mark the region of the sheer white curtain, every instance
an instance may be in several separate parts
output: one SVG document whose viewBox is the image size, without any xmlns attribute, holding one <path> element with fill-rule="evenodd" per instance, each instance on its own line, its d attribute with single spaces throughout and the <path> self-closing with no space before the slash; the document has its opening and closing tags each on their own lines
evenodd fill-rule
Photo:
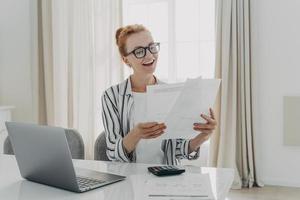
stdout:
<svg viewBox="0 0 300 200">
<path fill-rule="evenodd" d="M 40 123 L 77 129 L 81 134 L 84 140 L 85 145 L 86 159 L 93 159 L 93 147 L 95 139 L 102 130 L 101 109 L 101 104 L 100 97 L 103 91 L 110 85 L 120 81 L 123 77 L 121 61 L 117 51 L 114 39 L 114 32 L 121 24 L 121 0 L 48 0 L 39 2 L 39 31 L 40 63 L 39 74 L 40 88 L 39 93 Z"/>
<path fill-rule="evenodd" d="M 255 159 L 255 146 L 254 142 L 255 132 L 253 129 L 252 88 L 251 58 L 250 23 L 250 0 L 216 0 L 216 11 L 216 31 L 217 35 L 216 46 L 216 77 L 222 79 L 221 94 L 219 99 L 217 111 L 219 126 L 212 138 L 210 149 L 210 165 L 216 167 L 229 167 L 235 169 L 235 176 L 233 188 L 249 187 L 258 186 L 262 186 L 257 175 Z"/>
</svg>

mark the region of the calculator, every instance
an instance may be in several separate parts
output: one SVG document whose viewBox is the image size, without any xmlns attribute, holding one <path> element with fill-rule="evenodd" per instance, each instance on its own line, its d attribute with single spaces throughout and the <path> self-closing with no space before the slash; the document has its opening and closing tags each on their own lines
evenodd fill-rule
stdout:
<svg viewBox="0 0 300 200">
<path fill-rule="evenodd" d="M 168 165 L 170 166 L 156 166 L 148 167 L 148 171 L 157 176 L 164 176 L 175 175 L 180 174 L 185 172 L 185 169 L 184 169 L 174 166 Z"/>
</svg>

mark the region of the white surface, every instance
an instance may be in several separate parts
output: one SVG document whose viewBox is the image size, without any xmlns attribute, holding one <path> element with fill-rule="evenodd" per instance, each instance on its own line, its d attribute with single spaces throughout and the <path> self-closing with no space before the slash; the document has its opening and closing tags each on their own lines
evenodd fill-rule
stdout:
<svg viewBox="0 0 300 200">
<path fill-rule="evenodd" d="M 187 79 L 184 84 L 168 84 L 151 86 L 147 87 L 147 117 L 148 121 L 155 121 L 157 120 L 165 122 L 167 128 L 165 133 L 160 137 L 165 138 L 193 138 L 195 135 L 195 131 L 193 128 L 193 123 L 198 122 L 205 123 L 206 121 L 200 117 L 200 114 L 204 114 L 209 115 L 209 107 L 213 106 L 220 83 L 220 79 L 203 79 L 200 77 L 193 79 Z"/>
<path fill-rule="evenodd" d="M 12 108 L 16 108 L 13 106 L 0 106 L 0 111 L 9 110 L 14 109 Z"/>
<path fill-rule="evenodd" d="M 99 200 L 103 199 L 108 200 L 140 200 L 134 193 L 139 192 L 144 185 L 138 184 L 133 180 L 136 175 L 142 175 L 139 177 L 159 178 L 147 172 L 147 165 L 142 164 L 105 162 L 101 161 L 74 160 L 75 166 L 94 170 L 119 174 L 127 176 L 126 180 L 100 188 L 81 194 L 71 192 L 43 185 L 27 181 L 21 178 L 19 172 L 14 156 L 0 155 L 0 195 L 1 199 L 10 200 L 40 200 L 41 198 L 45 200 L 55 199 L 57 200 L 61 199 L 68 200 Z M 200 174 L 205 173 L 209 174 L 213 194 L 219 198 L 216 199 L 224 199 L 226 196 L 233 180 L 233 169 L 202 168 L 186 166 L 186 172 L 191 173 Z"/>
<path fill-rule="evenodd" d="M 151 85 L 147 86 L 147 107 L 146 112 L 147 110 L 147 116 L 146 114 L 147 121 L 151 121 L 164 122 L 165 119 L 168 112 L 170 112 L 176 101 L 184 85 L 184 83 L 175 83 L 171 84 L 163 84 Z"/>
<path fill-rule="evenodd" d="M 141 139 L 138 143 L 136 147 L 136 162 L 139 163 L 155 163 L 159 164 L 163 163 L 163 159 L 164 155 L 163 151 L 161 149 L 161 145 L 162 139 L 160 138 L 157 138 L 153 139 Z M 139 123 L 145 122 L 146 104 L 147 104 L 146 93 L 140 93 L 132 92 L 134 101 L 133 108 L 133 113 L 134 111 L 133 118 L 134 126 L 135 126 Z"/>
<path fill-rule="evenodd" d="M 37 0 L 32 0 L 12 1 L 10 0 L 1 0 L 0 7 L 0 45 L 0 104 L 16 105 L 16 109 L 13 114 L 13 118 L 16 120 L 20 120 L 30 122 L 35 121 L 37 113 L 36 110 L 38 107 L 36 101 L 37 84 L 35 83 L 36 79 L 37 61 L 36 45 L 37 37 L 36 26 Z"/>
<path fill-rule="evenodd" d="M 17 106 L 13 114 L 14 120 L 19 120 L 31 122 L 35 120 L 37 113 L 35 110 L 37 109 L 36 94 L 37 90 L 35 89 L 38 85 L 35 83 L 37 66 L 36 51 L 36 46 L 35 48 L 37 37 L 36 26 L 37 0 L 25 0 L 19 1 L 1 0 L 0 5 L 0 52 L 0 104 L 13 105 Z"/>
<path fill-rule="evenodd" d="M 178 133 L 177 137 L 184 137 L 183 132 L 187 137 L 192 138 L 195 136 L 195 130 L 193 129 L 193 125 L 195 122 L 206 123 L 206 120 L 200 117 L 200 114 L 205 114 L 209 116 L 209 108 L 213 106 L 215 101 L 220 82 L 220 80 L 216 79 L 203 79 L 200 77 L 196 79 L 188 79 L 185 83 L 183 89 L 180 94 L 176 101 L 174 106 L 168 114 L 166 118 L 167 127 L 170 123 L 171 125 L 170 129 L 166 129 L 172 133 Z"/>
<path fill-rule="evenodd" d="M 258 168 L 258 173 L 261 174 L 262 180 L 267 184 L 290 186 L 300 186 L 300 147 L 292 147 L 284 146 L 283 141 L 283 96 L 299 96 L 300 92 L 300 61 L 299 57 L 300 41 L 299 39 L 300 31 L 299 21 L 300 15 L 299 9 L 300 5 L 300 1 L 294 0 L 253 0 L 251 3 L 252 55 L 251 53 L 254 90 L 253 94 L 255 114 L 254 120 L 256 135 L 256 146 L 258 146 L 255 156 L 257 160 Z"/>
<path fill-rule="evenodd" d="M 12 106 L 0 106 L 0 154 L 4 153 L 3 152 L 3 143 L 7 135 L 7 131 L 5 126 L 5 122 L 11 120 L 11 109 L 15 108 Z"/>
<path fill-rule="evenodd" d="M 167 177 L 160 179 L 155 178 L 147 180 L 144 184 L 145 185 L 144 190 L 144 196 L 149 196 L 149 199 L 188 199 L 197 197 L 198 200 L 210 200 L 214 199 L 214 197 L 211 186 L 209 174 L 195 174 L 187 173 L 183 177 L 182 175 L 178 176 L 173 176 Z"/>
<path fill-rule="evenodd" d="M 187 138 L 191 138 L 195 137 L 195 131 L 193 128 L 193 123 L 198 122 L 204 123 L 203 122 L 200 117 L 201 111 L 208 110 L 208 107 L 204 108 L 202 103 L 204 103 L 202 94 L 204 89 L 202 79 L 201 77 L 194 79 L 189 79 L 185 82 L 183 87 L 174 105 L 171 110 L 167 115 L 165 120 L 167 127 L 166 134 L 163 135 L 172 138 L 181 138 L 179 137 Z"/>
</svg>

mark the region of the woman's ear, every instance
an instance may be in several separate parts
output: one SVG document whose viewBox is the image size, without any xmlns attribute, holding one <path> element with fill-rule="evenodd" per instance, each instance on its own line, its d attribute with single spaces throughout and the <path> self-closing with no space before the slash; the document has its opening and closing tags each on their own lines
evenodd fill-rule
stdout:
<svg viewBox="0 0 300 200">
<path fill-rule="evenodd" d="M 128 59 L 126 57 L 122 56 L 122 59 L 125 64 L 127 64 Z"/>
<path fill-rule="evenodd" d="M 129 66 L 130 68 L 131 66 L 131 65 L 126 57 L 122 56 L 122 58 L 123 62 Z"/>
</svg>

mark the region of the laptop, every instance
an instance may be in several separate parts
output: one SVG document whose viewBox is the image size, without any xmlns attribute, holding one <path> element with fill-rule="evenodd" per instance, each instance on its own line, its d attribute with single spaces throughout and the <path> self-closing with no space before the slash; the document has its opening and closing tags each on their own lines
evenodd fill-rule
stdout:
<svg viewBox="0 0 300 200">
<path fill-rule="evenodd" d="M 41 126 L 32 124 L 13 122 L 5 122 L 13 148 L 20 172 L 21 176 L 27 180 L 79 193 L 84 192 L 113 183 L 126 179 L 126 177 L 108 173 L 101 173 L 101 172 L 84 169 L 80 169 L 74 168 L 71 155 L 65 133 L 65 129 L 57 127 Z"/>
</svg>

